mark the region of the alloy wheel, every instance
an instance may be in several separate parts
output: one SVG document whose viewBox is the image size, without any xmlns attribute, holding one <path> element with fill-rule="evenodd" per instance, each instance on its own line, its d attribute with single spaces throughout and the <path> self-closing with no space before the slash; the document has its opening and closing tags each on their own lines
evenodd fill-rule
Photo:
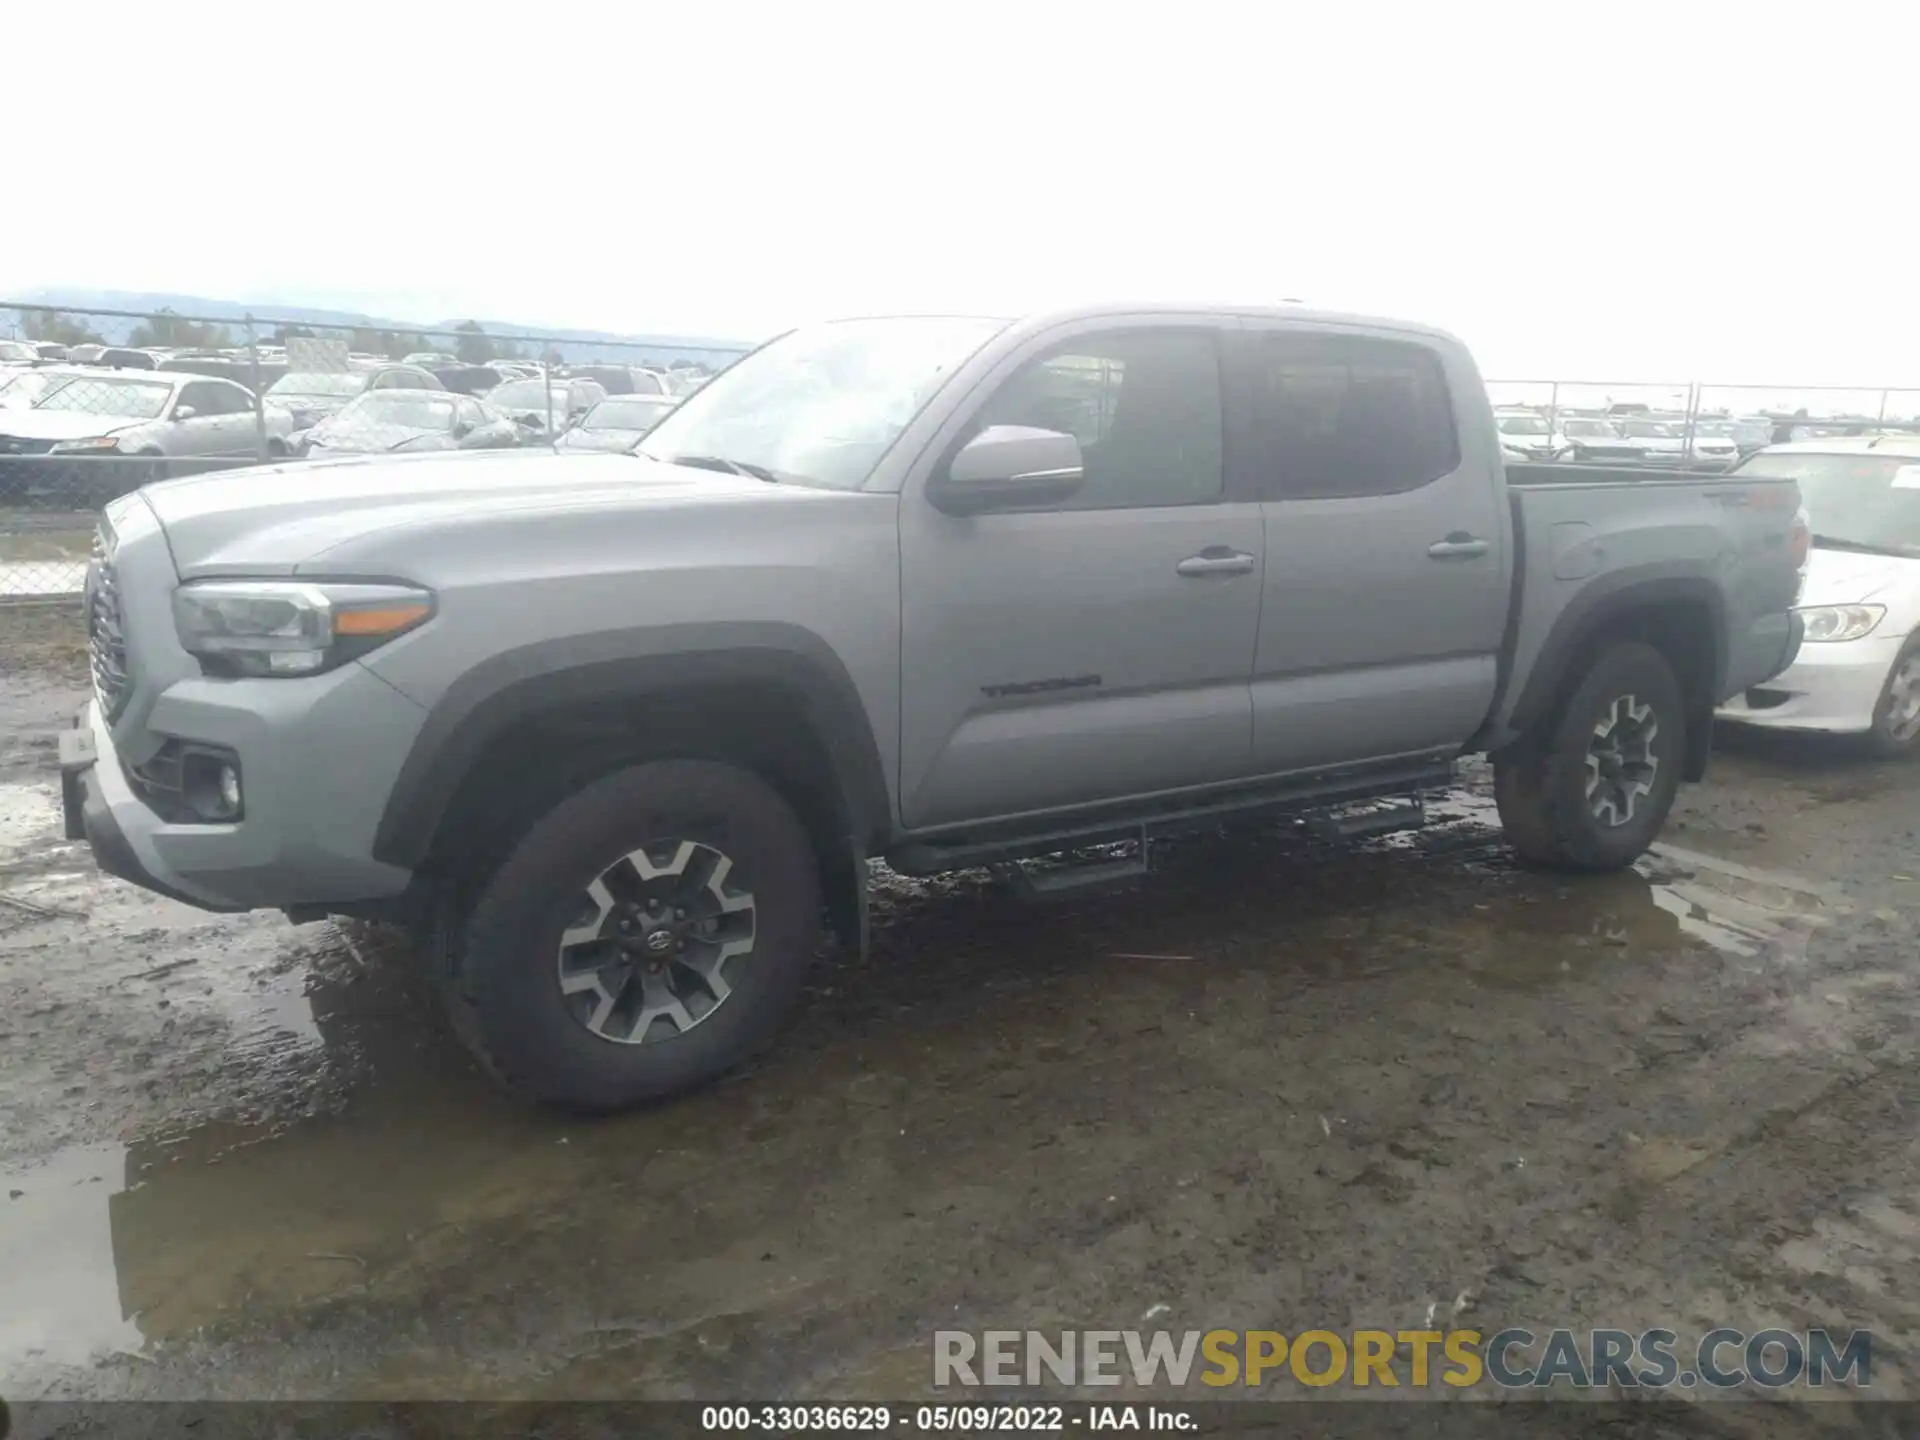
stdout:
<svg viewBox="0 0 1920 1440">
<path fill-rule="evenodd" d="M 593 1035 L 620 1044 L 660 1043 L 686 1033 L 712 1016 L 734 991 L 730 963 L 752 952 L 755 940 L 755 901 L 752 891 L 732 885 L 733 859 L 711 844 L 670 838 L 630 852 L 605 869 L 582 893 L 576 913 L 560 937 L 557 959 L 558 986 L 571 1014 Z"/>
<path fill-rule="evenodd" d="M 1905 657 L 1898 663 L 1889 681 L 1886 712 L 1883 724 L 1889 739 L 1903 744 L 1920 735 L 1920 651 Z"/>
<path fill-rule="evenodd" d="M 1640 800 L 1651 793 L 1660 765 L 1652 745 L 1660 727 L 1652 706 L 1629 694 L 1616 697 L 1595 725 L 1586 756 L 1586 795 L 1593 818 L 1612 829 L 1631 823 Z"/>
</svg>

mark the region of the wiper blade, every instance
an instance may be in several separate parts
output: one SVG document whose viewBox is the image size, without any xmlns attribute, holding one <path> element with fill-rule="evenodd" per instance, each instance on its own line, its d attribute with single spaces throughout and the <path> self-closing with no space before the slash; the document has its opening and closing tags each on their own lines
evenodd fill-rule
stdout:
<svg viewBox="0 0 1920 1440">
<path fill-rule="evenodd" d="M 660 458 L 667 463 L 736 474 L 774 484 L 779 483 L 777 476 L 764 466 L 717 456 L 668 455 Z"/>
<path fill-rule="evenodd" d="M 1862 553 L 1886 555 L 1898 557 L 1910 557 L 1920 553 L 1920 547 L 1910 546 L 1891 543 L 1879 544 L 1814 533 L 1811 538 L 1815 547 Z"/>
</svg>

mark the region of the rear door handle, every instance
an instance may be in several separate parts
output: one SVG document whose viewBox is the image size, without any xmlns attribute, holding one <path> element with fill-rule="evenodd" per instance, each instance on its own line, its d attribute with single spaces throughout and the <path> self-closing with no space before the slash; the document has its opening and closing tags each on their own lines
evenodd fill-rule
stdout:
<svg viewBox="0 0 1920 1440">
<path fill-rule="evenodd" d="M 1229 576 L 1251 573 L 1255 567 L 1256 561 L 1254 555 L 1231 550 L 1223 546 L 1210 546 L 1199 554 L 1182 560 L 1176 566 L 1176 573 L 1185 577 Z"/>
<path fill-rule="evenodd" d="M 1450 534 L 1444 539 L 1429 546 L 1427 552 L 1430 557 L 1439 560 L 1483 557 L 1490 551 L 1488 542 L 1466 532 L 1458 531 Z"/>
</svg>

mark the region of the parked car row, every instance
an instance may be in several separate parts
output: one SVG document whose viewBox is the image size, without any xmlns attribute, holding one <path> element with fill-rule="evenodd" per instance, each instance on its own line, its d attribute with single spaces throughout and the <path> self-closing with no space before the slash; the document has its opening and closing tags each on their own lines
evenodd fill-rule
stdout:
<svg viewBox="0 0 1920 1440">
<path fill-rule="evenodd" d="M 1495 411 L 1503 448 L 1513 460 L 1650 464 L 1704 468 L 1727 466 L 1769 443 L 1773 423 L 1763 417 L 1737 420 L 1650 412 L 1611 415 L 1513 408 Z"/>
<path fill-rule="evenodd" d="M 176 371 L 232 380 L 259 389 L 268 389 L 296 369 L 285 345 L 261 344 L 252 348 L 142 347 L 85 344 L 70 346 L 44 341 L 0 338 L 0 374 L 10 367 L 73 363 L 112 369 Z M 711 375 L 704 366 L 593 362 L 549 365 L 518 359 L 492 359 L 476 364 L 444 352 L 425 351 L 408 354 L 399 362 L 433 375 L 448 389 L 478 396 L 509 380 L 535 378 L 549 372 L 557 378 L 590 378 L 601 384 L 609 394 L 649 394 L 680 398 L 700 387 Z M 345 365 L 351 371 L 382 370 L 395 363 L 387 356 L 348 352 Z"/>
<path fill-rule="evenodd" d="M 344 371 L 290 371 L 260 396 L 235 380 L 186 371 L 118 369 L 63 363 L 0 367 L 0 496 L 10 500 L 45 497 L 72 504 L 94 505 L 154 480 L 193 470 L 296 457 L 564 443 L 570 449 L 626 451 L 679 400 L 668 394 L 610 394 L 600 380 L 579 376 L 499 377 L 481 396 L 449 388 L 430 368 L 392 362 Z"/>
</svg>

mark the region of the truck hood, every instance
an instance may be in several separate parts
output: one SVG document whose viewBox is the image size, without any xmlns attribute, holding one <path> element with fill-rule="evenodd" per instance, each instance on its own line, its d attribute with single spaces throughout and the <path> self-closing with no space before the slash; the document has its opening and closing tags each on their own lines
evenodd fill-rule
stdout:
<svg viewBox="0 0 1920 1440">
<path fill-rule="evenodd" d="M 1876 598 L 1891 587 L 1920 588 L 1920 558 L 1906 558 L 1816 547 L 1812 552 L 1800 604 L 1804 606 L 1857 604 Z"/>
<path fill-rule="evenodd" d="M 147 423 L 135 417 L 73 411 L 7 410 L 0 413 L 0 433 L 23 438 L 59 440 L 74 439 L 105 435 L 132 426 Z"/>
<path fill-rule="evenodd" d="M 215 574 L 284 574 L 325 551 L 377 532 L 446 525 L 483 517 L 498 520 L 519 512 L 626 511 L 641 507 L 778 502 L 831 493 L 773 486 L 759 480 L 626 456 L 505 451 L 352 457 L 206 474 L 149 486 L 141 493 L 160 521 L 182 578 Z"/>
</svg>

